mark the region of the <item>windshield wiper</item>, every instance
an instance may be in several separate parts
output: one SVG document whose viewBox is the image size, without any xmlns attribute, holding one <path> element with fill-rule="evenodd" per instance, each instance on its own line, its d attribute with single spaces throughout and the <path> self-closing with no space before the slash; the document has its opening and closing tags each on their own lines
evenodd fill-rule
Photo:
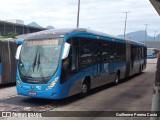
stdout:
<svg viewBox="0 0 160 120">
<path fill-rule="evenodd" d="M 39 53 L 37 63 L 38 67 L 37 65 L 37 70 L 38 70 L 40 63 L 41 65 L 40 59 L 40 55 Z"/>
<path fill-rule="evenodd" d="M 37 57 L 38 50 L 37 50 L 35 59 L 34 60 L 32 67 L 33 67 L 33 73 L 36 65 Z"/>
</svg>

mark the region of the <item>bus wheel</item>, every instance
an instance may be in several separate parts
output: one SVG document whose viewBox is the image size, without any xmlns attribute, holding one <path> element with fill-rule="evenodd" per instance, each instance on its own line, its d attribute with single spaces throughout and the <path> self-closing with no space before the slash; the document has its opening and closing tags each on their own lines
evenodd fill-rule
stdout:
<svg viewBox="0 0 160 120">
<path fill-rule="evenodd" d="M 82 85 L 81 90 L 81 97 L 83 97 L 87 96 L 89 89 L 89 82 L 88 82 L 85 80 Z"/>
<path fill-rule="evenodd" d="M 114 85 L 117 85 L 119 81 L 119 74 L 117 74 L 114 82 Z"/>
</svg>

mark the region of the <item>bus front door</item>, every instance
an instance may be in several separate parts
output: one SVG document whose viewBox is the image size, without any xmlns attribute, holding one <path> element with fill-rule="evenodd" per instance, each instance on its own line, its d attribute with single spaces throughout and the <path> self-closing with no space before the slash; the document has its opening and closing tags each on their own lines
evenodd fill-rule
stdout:
<svg viewBox="0 0 160 120">
<path fill-rule="evenodd" d="M 109 76 L 108 79 L 109 77 L 108 82 L 113 82 L 115 80 L 116 70 L 115 62 L 116 52 L 116 44 L 114 43 L 110 43 L 110 57 L 108 69 Z"/>
</svg>

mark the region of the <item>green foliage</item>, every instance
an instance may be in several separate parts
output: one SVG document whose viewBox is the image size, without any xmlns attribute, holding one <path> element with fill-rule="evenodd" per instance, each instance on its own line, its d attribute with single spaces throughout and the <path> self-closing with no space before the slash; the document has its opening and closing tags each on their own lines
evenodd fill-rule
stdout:
<svg viewBox="0 0 160 120">
<path fill-rule="evenodd" d="M 18 33 L 13 32 L 9 32 L 7 37 L 10 38 L 15 38 L 15 37 Z"/>
</svg>

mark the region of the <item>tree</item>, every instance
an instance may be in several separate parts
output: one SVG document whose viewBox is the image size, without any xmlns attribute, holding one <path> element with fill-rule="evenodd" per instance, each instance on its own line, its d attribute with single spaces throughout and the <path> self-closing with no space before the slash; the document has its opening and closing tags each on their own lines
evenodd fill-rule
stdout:
<svg viewBox="0 0 160 120">
<path fill-rule="evenodd" d="M 9 32 L 7 37 L 10 38 L 15 38 L 15 37 L 18 33 L 13 32 Z"/>
</svg>

